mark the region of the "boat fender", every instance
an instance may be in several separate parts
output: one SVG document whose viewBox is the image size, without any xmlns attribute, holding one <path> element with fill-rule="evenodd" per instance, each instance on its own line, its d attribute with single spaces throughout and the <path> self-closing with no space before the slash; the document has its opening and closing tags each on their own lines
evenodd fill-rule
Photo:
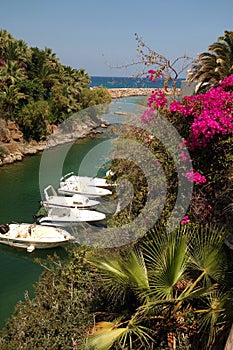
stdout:
<svg viewBox="0 0 233 350">
<path fill-rule="evenodd" d="M 35 250 L 35 246 L 33 245 L 31 245 L 27 247 L 27 252 L 31 253 L 32 252 Z"/>
</svg>

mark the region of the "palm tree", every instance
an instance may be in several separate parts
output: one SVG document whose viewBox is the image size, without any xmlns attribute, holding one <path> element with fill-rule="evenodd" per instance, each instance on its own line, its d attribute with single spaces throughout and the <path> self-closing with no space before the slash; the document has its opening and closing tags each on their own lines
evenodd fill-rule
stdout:
<svg viewBox="0 0 233 350">
<path fill-rule="evenodd" d="M 25 78 L 27 74 L 25 69 L 20 67 L 17 61 L 10 61 L 0 68 L 0 83 L 2 87 L 11 85 L 12 83 L 13 85 L 15 84 L 23 78 Z"/>
<path fill-rule="evenodd" d="M 197 349 L 201 348 L 210 349 L 216 338 L 221 328 L 231 315 L 230 308 L 228 313 L 227 305 L 232 301 L 226 290 L 222 293 L 220 287 L 225 286 L 226 258 L 223 250 L 224 232 L 214 229 L 192 229 L 182 228 L 168 235 L 160 230 L 154 231 L 147 242 L 139 245 L 122 256 L 108 256 L 104 258 L 91 258 L 90 260 L 101 272 L 110 300 L 116 304 L 126 300 L 136 300 L 134 308 L 126 303 L 123 307 L 122 314 L 116 318 L 110 319 L 106 322 L 100 321 L 95 324 L 87 340 L 87 346 L 96 350 L 121 349 L 156 349 L 161 345 L 174 349 L 181 344 L 182 340 L 188 344 L 189 339 L 196 337 Z M 200 330 L 205 337 L 204 339 L 198 339 Z"/>
<path fill-rule="evenodd" d="M 209 52 L 205 52 L 200 54 L 197 61 L 193 63 L 193 67 L 188 72 L 187 80 L 191 82 L 195 81 L 199 83 L 199 90 L 205 88 L 209 88 L 213 86 L 217 86 L 220 81 L 224 78 L 228 76 L 233 73 L 233 32 L 229 31 L 225 31 L 223 36 L 219 37 L 218 41 L 209 46 Z"/>
<path fill-rule="evenodd" d="M 8 86 L 10 87 L 6 86 L 4 91 L 0 90 L 0 97 L 1 105 L 0 103 L 2 114 L 5 118 L 6 119 L 14 119 L 14 111 L 20 99 L 25 99 L 26 97 L 24 93 L 19 92 L 18 88 L 14 85 L 12 85 Z"/>
</svg>

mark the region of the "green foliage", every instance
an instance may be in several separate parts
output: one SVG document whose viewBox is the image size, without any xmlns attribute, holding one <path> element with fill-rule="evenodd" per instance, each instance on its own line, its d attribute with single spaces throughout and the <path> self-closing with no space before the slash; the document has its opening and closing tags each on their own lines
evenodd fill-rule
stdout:
<svg viewBox="0 0 233 350">
<path fill-rule="evenodd" d="M 96 105 L 100 104 L 109 103 L 111 100 L 111 98 L 106 88 L 104 88 L 101 86 L 97 87 L 99 88 L 91 89 L 83 89 L 81 96 L 81 100 L 84 107 L 85 108 Z"/>
<path fill-rule="evenodd" d="M 43 86 L 43 84 L 41 80 L 37 78 L 36 78 L 32 80 L 26 79 L 22 79 L 17 85 L 17 86 L 20 92 L 24 94 L 27 100 L 27 102 L 31 100 L 32 99 L 35 101 L 44 99 L 45 94 L 45 90 Z"/>
<path fill-rule="evenodd" d="M 199 83 L 198 88 L 199 91 L 203 91 L 207 88 L 218 85 L 221 80 L 226 77 L 233 73 L 233 32 L 226 30 L 223 36 L 219 37 L 216 42 L 209 46 L 209 52 L 204 52 L 200 54 L 197 61 L 193 65 L 187 77 L 188 81 L 195 81 Z"/>
<path fill-rule="evenodd" d="M 56 256 L 51 258 L 51 262 L 45 265 L 45 270 L 35 288 L 35 297 L 31 300 L 26 294 L 25 301 L 16 306 L 15 316 L 10 319 L 6 327 L 2 332 L 2 336 L 0 339 L 0 348 L 6 350 L 20 349 L 29 350 L 35 349 L 52 350 L 70 350 L 74 348 L 73 343 L 76 342 L 80 344 L 93 320 L 93 316 L 90 313 L 91 308 L 95 308 L 95 303 L 101 305 L 98 299 L 98 278 L 95 278 L 95 273 L 85 262 L 85 249 L 79 248 L 71 253 L 70 262 L 66 263 Z M 45 264 L 42 260 L 41 265 Z"/>
<path fill-rule="evenodd" d="M 33 101 L 23 107 L 19 114 L 19 124 L 26 140 L 34 140 L 39 141 L 44 138 L 45 139 L 48 133 L 47 127 L 48 125 L 47 120 L 47 116 L 49 112 L 48 103 L 45 101 Z"/>
<path fill-rule="evenodd" d="M 119 303 L 127 294 L 134 297 L 134 310 L 131 305 L 125 304 L 121 314 L 111 313 L 110 319 L 105 316 L 95 325 L 93 335 L 89 335 L 87 343 L 96 350 L 105 349 L 157 349 L 173 348 L 182 349 L 185 344 L 185 349 L 211 349 L 214 344 L 218 345 L 219 350 L 223 348 L 219 344 L 218 336 L 221 336 L 223 325 L 227 330 L 232 321 L 231 303 L 232 297 L 232 282 L 227 273 L 226 255 L 223 248 L 225 236 L 224 232 L 215 228 L 203 228 L 189 226 L 178 229 L 169 234 L 160 229 L 152 230 L 151 234 L 135 247 L 128 250 L 119 255 L 111 252 L 99 257 L 93 256 L 89 260 L 99 269 L 104 282 L 105 289 L 109 292 L 110 302 Z"/>
<path fill-rule="evenodd" d="M 89 89 L 90 78 L 84 69 L 75 69 L 62 65 L 51 49 L 47 48 L 43 50 L 36 47 L 30 48 L 24 41 L 14 39 L 7 31 L 1 30 L 0 33 L 0 97 L 0 112 L 2 117 L 17 121 L 20 115 L 20 126 L 26 140 L 33 139 L 38 141 L 46 137 L 48 124 L 59 124 L 73 113 L 94 105 L 109 102 L 111 98 L 106 89 L 100 88 L 93 90 Z M 38 101 L 48 101 L 48 111 L 44 112 L 43 104 L 34 103 Z M 32 121 L 26 111 L 32 110 Z M 33 130 L 38 121 L 38 132 Z M 38 109 L 41 104 L 43 110 L 39 113 Z M 43 114 L 41 122 L 39 116 Z M 24 117 L 25 110 L 27 115 Z"/>
<path fill-rule="evenodd" d="M 153 213 L 162 206 L 164 208 L 159 220 L 160 225 L 165 226 L 170 216 L 175 204 L 177 191 L 178 191 L 178 183 L 177 170 L 171 155 L 162 142 L 156 137 L 148 141 L 148 133 L 140 129 L 132 129 L 127 127 L 122 134 L 122 143 L 124 139 L 136 141 L 140 144 L 145 145 L 154 156 L 155 159 L 161 164 L 163 171 L 162 177 L 166 176 L 166 190 L 167 190 L 165 203 L 163 203 L 163 199 L 160 193 L 155 193 L 151 205 L 150 212 L 153 219 Z M 119 212 L 119 214 L 113 216 L 107 223 L 113 227 L 121 226 L 135 219 L 143 209 L 148 199 L 148 188 L 147 177 L 150 178 L 149 172 L 146 178 L 144 166 L 125 159 L 115 159 L 111 165 L 111 169 L 114 174 L 112 178 L 113 181 L 118 181 L 123 179 L 127 179 L 133 185 L 134 193 L 129 205 Z M 158 177 L 154 180 L 160 189 L 160 182 L 164 180 Z M 146 218 L 150 221 L 149 212 Z M 128 147 L 127 152 L 131 152 Z M 147 172 L 148 172 L 149 166 L 147 166 Z M 154 162 L 150 161 L 152 162 L 154 168 Z M 114 152 L 112 157 L 114 158 Z"/>
</svg>

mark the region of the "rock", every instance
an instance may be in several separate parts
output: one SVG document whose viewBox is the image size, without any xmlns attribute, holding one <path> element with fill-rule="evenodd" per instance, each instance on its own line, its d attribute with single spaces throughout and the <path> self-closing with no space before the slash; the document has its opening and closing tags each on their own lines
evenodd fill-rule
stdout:
<svg viewBox="0 0 233 350">
<path fill-rule="evenodd" d="M 23 156 L 21 152 L 16 152 L 14 155 L 16 161 L 21 161 L 23 158 Z"/>
<path fill-rule="evenodd" d="M 16 130 L 17 132 L 18 128 L 19 127 L 17 127 L 15 122 L 11 121 L 8 120 L 7 123 L 7 128 L 10 130 Z"/>
<path fill-rule="evenodd" d="M 23 133 L 17 130 L 16 132 L 15 130 L 11 132 L 11 137 L 14 141 L 18 141 L 19 142 L 23 140 Z"/>
<path fill-rule="evenodd" d="M 2 163 L 3 165 L 6 164 L 10 164 L 14 162 L 14 159 L 11 154 L 6 156 L 2 159 Z"/>
<path fill-rule="evenodd" d="M 108 90 L 112 97 L 113 98 L 118 98 L 134 96 L 148 96 L 157 88 L 113 88 L 115 89 L 110 89 Z M 167 93 L 170 94 L 175 89 L 168 89 Z M 180 93 L 180 89 L 176 89 L 176 93 Z"/>
</svg>

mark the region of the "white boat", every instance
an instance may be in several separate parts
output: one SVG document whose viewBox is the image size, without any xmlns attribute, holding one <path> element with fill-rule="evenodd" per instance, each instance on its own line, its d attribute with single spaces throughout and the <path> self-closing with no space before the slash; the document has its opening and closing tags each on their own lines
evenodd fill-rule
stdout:
<svg viewBox="0 0 233 350">
<path fill-rule="evenodd" d="M 74 194 L 72 197 L 58 196 L 55 190 L 51 184 L 44 189 L 44 194 L 45 200 L 40 203 L 46 208 L 58 207 L 67 208 L 93 208 L 98 207 L 96 206 L 100 204 L 100 202 L 96 200 L 90 199 L 86 196 L 79 194 Z"/>
<path fill-rule="evenodd" d="M 25 248 L 28 252 L 32 252 L 36 249 L 40 249 L 51 248 L 59 246 L 66 244 L 74 239 L 68 232 L 62 229 L 55 227 L 49 227 L 40 225 L 24 223 L 18 223 L 16 224 L 8 224 L 0 225 L 0 243 L 11 246 L 21 248 Z"/>
<path fill-rule="evenodd" d="M 105 187 L 112 187 L 112 184 L 108 183 L 107 184 L 107 180 L 103 178 L 94 177 L 82 176 L 78 176 L 73 173 L 75 172 L 71 172 L 67 174 L 60 179 L 60 184 L 61 188 L 64 184 L 70 183 L 71 184 L 76 184 L 80 186 L 84 186 Z"/>
<path fill-rule="evenodd" d="M 101 213 L 97 211 L 92 210 L 67 208 L 61 208 L 56 207 L 48 209 L 48 213 L 47 216 L 43 216 L 43 217 L 38 219 L 39 223 L 43 225 L 58 226 L 66 226 L 72 223 L 98 221 L 104 220 L 106 217 L 104 213 Z"/>
<path fill-rule="evenodd" d="M 71 196 L 75 194 L 80 194 L 86 196 L 90 198 L 102 197 L 104 196 L 111 195 L 112 193 L 109 189 L 103 188 L 100 187 L 87 185 L 87 183 L 80 181 L 73 181 L 75 182 L 69 181 L 61 181 L 60 184 L 60 188 L 58 188 L 58 193 Z"/>
</svg>

